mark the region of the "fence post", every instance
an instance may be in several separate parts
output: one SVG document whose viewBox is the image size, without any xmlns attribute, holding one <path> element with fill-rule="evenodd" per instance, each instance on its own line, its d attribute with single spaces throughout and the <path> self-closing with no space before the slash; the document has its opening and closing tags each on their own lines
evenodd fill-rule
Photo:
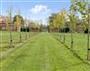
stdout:
<svg viewBox="0 0 90 71">
<path fill-rule="evenodd" d="M 10 48 L 13 47 L 13 43 L 12 36 L 11 25 L 10 27 Z"/>
<path fill-rule="evenodd" d="M 25 32 L 26 36 L 25 38 L 27 41 L 27 30 L 25 28 Z"/>
<path fill-rule="evenodd" d="M 63 38 L 64 41 L 63 42 L 65 43 L 65 27 L 64 30 L 64 40 Z"/>
<path fill-rule="evenodd" d="M 20 42 L 22 42 L 21 30 L 20 31 Z"/>
<path fill-rule="evenodd" d="M 73 49 L 73 32 L 71 30 L 71 49 Z"/>
<path fill-rule="evenodd" d="M 87 41 L 87 60 L 90 60 L 90 47 L 89 43 L 90 45 L 90 39 L 89 41 L 90 37 L 89 38 L 90 34 L 90 19 L 89 21 L 90 17 L 90 4 L 88 4 L 88 28 Z"/>
<path fill-rule="evenodd" d="M 29 31 L 29 39 L 30 37 L 30 29 Z"/>
</svg>

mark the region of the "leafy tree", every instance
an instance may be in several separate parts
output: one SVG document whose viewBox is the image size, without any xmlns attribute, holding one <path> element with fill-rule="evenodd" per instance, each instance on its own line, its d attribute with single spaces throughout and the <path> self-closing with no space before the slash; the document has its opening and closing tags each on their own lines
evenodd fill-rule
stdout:
<svg viewBox="0 0 90 71">
<path fill-rule="evenodd" d="M 89 21 L 88 13 L 89 15 L 88 10 L 89 12 L 87 1 L 80 1 L 72 0 L 72 3 L 71 8 L 75 11 L 80 13 L 82 17 L 82 21 L 83 23 L 82 22 L 84 29 L 85 31 L 88 27 L 88 19 Z"/>
<path fill-rule="evenodd" d="M 71 29 L 71 48 L 73 48 L 73 42 L 74 44 L 73 40 L 74 36 L 73 38 L 73 32 L 75 31 L 76 25 L 76 20 L 77 22 L 76 18 L 75 13 L 76 15 L 77 9 L 76 2 L 73 0 L 72 0 L 72 4 L 70 8 L 70 15 L 69 16 Z M 74 1 L 74 2 L 73 3 L 73 1 Z"/>
<path fill-rule="evenodd" d="M 13 23 L 15 24 L 16 23 L 17 25 L 21 25 L 19 24 L 24 25 L 24 21 L 23 17 L 19 15 L 15 15 L 13 19 Z"/>
<path fill-rule="evenodd" d="M 53 28 L 57 28 L 59 31 L 59 29 L 64 27 L 65 21 L 65 17 L 66 13 L 63 9 L 62 11 L 55 14 L 52 14 L 49 18 L 49 27 Z"/>
<path fill-rule="evenodd" d="M 87 55 L 87 59 L 90 60 L 89 55 L 90 57 L 89 52 L 90 52 L 89 49 L 90 51 L 89 44 L 90 44 L 89 41 L 90 43 L 89 36 L 90 33 L 89 32 L 90 24 L 89 26 L 90 20 L 90 12 L 89 3 L 86 1 L 81 2 L 83 1 L 79 1 L 75 2 L 75 0 L 71 0 L 75 3 L 73 3 L 74 5 L 72 6 L 75 6 L 75 11 L 77 11 L 81 13 L 83 22 L 83 25 L 88 32 L 87 39 L 87 50 L 88 48 Z"/>
</svg>

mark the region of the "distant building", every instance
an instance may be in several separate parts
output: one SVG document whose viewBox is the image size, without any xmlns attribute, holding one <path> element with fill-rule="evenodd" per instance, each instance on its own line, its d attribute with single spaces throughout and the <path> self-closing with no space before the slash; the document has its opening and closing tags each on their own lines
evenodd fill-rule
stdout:
<svg viewBox="0 0 90 71">
<path fill-rule="evenodd" d="M 0 30 L 4 30 L 5 31 L 7 26 L 6 23 L 6 18 L 4 16 L 0 16 Z"/>
<path fill-rule="evenodd" d="M 16 28 L 17 27 L 16 24 L 12 23 L 11 24 L 7 21 L 9 21 L 8 17 L 4 16 L 0 16 L 0 30 L 3 31 L 11 31 L 9 30 L 13 31 L 17 31 Z"/>
</svg>

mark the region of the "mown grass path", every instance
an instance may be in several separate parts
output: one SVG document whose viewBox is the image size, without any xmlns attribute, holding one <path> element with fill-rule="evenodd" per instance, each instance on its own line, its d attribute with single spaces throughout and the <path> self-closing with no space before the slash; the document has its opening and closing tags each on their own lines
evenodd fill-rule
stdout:
<svg viewBox="0 0 90 71">
<path fill-rule="evenodd" d="M 49 34 L 47 33 L 42 33 L 34 37 L 23 46 L 24 47 L 19 48 L 12 53 L 7 58 L 2 60 L 1 62 L 1 66 L 0 66 L 2 71 L 90 71 L 90 66 L 84 63 L 80 60 L 77 57 L 73 56 L 72 52 L 71 52 L 66 48 L 59 42 Z"/>
</svg>

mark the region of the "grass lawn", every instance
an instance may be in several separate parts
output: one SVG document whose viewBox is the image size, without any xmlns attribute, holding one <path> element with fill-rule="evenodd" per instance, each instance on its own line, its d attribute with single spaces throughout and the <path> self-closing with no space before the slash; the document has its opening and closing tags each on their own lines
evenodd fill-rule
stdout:
<svg viewBox="0 0 90 71">
<path fill-rule="evenodd" d="M 7 58 L 1 60 L 0 63 L 0 69 L 3 71 L 90 71 L 90 65 L 87 64 L 82 61 L 73 55 L 71 51 L 69 50 L 62 44 L 54 38 L 53 37 L 51 34 L 47 33 L 40 33 L 42 34 L 38 34 L 38 35 L 33 37 L 25 44 L 20 48 L 17 49 L 11 53 L 9 55 Z M 82 53 L 84 53 L 83 51 Z"/>
<path fill-rule="evenodd" d="M 87 58 L 87 34 L 79 33 L 74 33 L 73 36 L 74 37 L 73 40 L 74 41 L 73 48 L 74 52 L 78 54 L 83 60 L 86 60 Z M 54 37 L 62 42 L 63 42 L 63 36 L 65 35 L 65 43 L 64 44 L 68 46 L 69 49 L 71 46 L 71 34 L 69 33 L 66 34 L 60 33 L 53 33 Z M 61 35 L 61 39 L 60 37 Z M 89 40 L 90 40 L 90 39 L 89 38 Z M 90 43 L 89 44 L 90 46 Z"/>
<path fill-rule="evenodd" d="M 10 32 L 2 31 L 4 32 L 0 31 L 0 52 L 8 50 L 10 48 L 8 48 L 10 44 L 9 45 L 10 41 Z M 14 46 L 15 45 L 16 45 L 20 43 L 20 32 L 12 32 L 12 38 L 13 42 L 12 40 Z M 27 35 L 27 37 L 28 39 L 30 34 L 30 37 L 34 35 L 36 33 L 31 32 L 27 33 L 26 32 L 21 32 L 21 36 L 22 42 L 26 40 L 26 33 Z"/>
</svg>

